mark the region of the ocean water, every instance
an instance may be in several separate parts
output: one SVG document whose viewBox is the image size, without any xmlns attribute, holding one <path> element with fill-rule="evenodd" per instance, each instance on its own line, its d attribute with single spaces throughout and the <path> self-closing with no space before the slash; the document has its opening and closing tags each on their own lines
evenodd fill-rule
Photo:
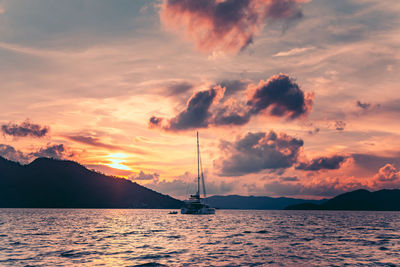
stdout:
<svg viewBox="0 0 400 267">
<path fill-rule="evenodd" d="M 263 211 L 217 210 L 216 215 L 170 215 L 168 210 L 107 209 L 0 209 L 0 266 L 165 266 L 333 266 L 400 266 L 400 212 L 298 211 Z"/>
</svg>

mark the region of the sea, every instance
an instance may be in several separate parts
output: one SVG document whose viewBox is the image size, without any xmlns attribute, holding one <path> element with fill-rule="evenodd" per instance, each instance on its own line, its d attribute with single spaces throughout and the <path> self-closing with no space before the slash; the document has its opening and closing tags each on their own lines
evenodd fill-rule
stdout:
<svg viewBox="0 0 400 267">
<path fill-rule="evenodd" d="M 0 266 L 400 266 L 400 212 L 338 211 L 325 211 L 217 210 L 215 215 L 191 215 L 169 214 L 169 210 L 119 209 L 0 209 Z"/>
</svg>

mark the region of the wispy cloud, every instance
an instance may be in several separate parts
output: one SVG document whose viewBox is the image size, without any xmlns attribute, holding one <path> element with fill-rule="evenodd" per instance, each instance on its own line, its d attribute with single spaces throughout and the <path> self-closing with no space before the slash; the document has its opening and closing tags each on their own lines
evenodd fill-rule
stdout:
<svg viewBox="0 0 400 267">
<path fill-rule="evenodd" d="M 316 48 L 312 46 L 309 47 L 297 48 L 290 49 L 292 50 L 282 52 L 278 52 L 278 53 L 273 56 L 275 57 L 284 57 L 297 55 L 311 50 L 315 50 Z"/>
</svg>

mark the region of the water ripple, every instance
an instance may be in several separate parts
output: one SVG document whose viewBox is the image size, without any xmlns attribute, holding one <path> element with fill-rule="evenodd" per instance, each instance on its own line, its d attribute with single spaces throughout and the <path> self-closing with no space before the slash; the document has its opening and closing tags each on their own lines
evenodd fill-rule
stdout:
<svg viewBox="0 0 400 267">
<path fill-rule="evenodd" d="M 392 212 L 293 211 L 234 211 L 218 210 L 216 215 L 208 216 L 169 216 L 166 210 L 86 210 L 72 209 L 61 210 L 55 209 L 0 209 L 0 266 L 7 266 L 94 266 L 98 265 L 117 266 L 319 266 L 400 266 L 400 213 Z"/>
</svg>

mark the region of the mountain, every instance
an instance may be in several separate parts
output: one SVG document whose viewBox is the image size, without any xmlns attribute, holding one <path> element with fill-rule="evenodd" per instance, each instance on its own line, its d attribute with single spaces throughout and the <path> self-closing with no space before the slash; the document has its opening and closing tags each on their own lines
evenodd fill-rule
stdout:
<svg viewBox="0 0 400 267">
<path fill-rule="evenodd" d="M 400 190 L 396 189 L 388 190 L 390 189 L 385 189 L 373 192 L 363 189 L 361 189 L 339 195 L 319 205 L 312 204 L 308 203 L 304 203 L 295 205 L 290 205 L 284 209 L 291 210 L 360 210 L 383 211 L 400 211 Z"/>
<path fill-rule="evenodd" d="M 40 158 L 27 165 L 22 165 L 0 157 L 0 207 L 19 208 L 117 208 L 179 208 L 183 206 L 183 202 L 166 195 L 161 194 L 147 188 L 125 179 L 109 176 L 90 170 L 79 164 L 72 161 L 58 160 L 46 158 Z"/>
<path fill-rule="evenodd" d="M 277 198 L 262 196 L 246 196 L 230 195 L 228 196 L 212 196 L 207 198 L 207 203 L 214 207 L 222 209 L 248 209 L 265 210 L 267 209 L 272 210 L 276 210 L 283 209 L 289 205 L 293 205 L 306 202 L 308 203 L 321 204 L 326 200 L 308 200 L 291 198 L 281 197 Z"/>
</svg>

